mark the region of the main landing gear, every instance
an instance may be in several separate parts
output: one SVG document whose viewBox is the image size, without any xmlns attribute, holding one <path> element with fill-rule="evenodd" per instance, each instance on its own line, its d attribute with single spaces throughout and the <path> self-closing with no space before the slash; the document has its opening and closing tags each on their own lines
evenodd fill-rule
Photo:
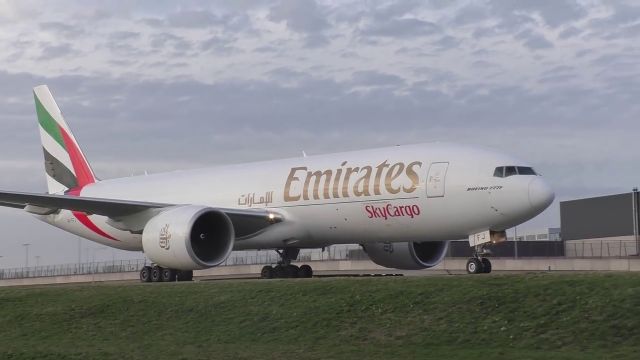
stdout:
<svg viewBox="0 0 640 360">
<path fill-rule="evenodd" d="M 313 275 L 313 269 L 308 265 L 297 266 L 291 264 L 291 261 L 297 259 L 299 253 L 299 249 L 293 248 L 285 248 L 284 250 L 276 250 L 281 259 L 275 267 L 268 265 L 264 266 L 261 271 L 261 278 L 265 279 L 282 278 L 311 278 Z"/>
<path fill-rule="evenodd" d="M 152 266 L 144 266 L 140 271 L 140 282 L 158 282 L 193 281 L 193 271 L 187 271 L 164 268 L 157 265 Z"/>
<path fill-rule="evenodd" d="M 472 258 L 468 259 L 466 266 L 466 269 L 469 274 L 490 273 L 492 270 L 492 265 L 489 259 L 485 256 L 489 254 L 481 245 L 477 246 Z"/>
</svg>

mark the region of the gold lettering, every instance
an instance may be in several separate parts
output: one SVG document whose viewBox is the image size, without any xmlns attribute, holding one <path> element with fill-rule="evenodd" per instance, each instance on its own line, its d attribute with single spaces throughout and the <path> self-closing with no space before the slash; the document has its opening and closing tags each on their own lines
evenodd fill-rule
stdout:
<svg viewBox="0 0 640 360">
<path fill-rule="evenodd" d="M 380 188 L 381 179 L 382 175 L 383 169 L 390 167 L 386 159 L 385 161 L 376 166 L 376 172 L 374 184 L 374 193 L 377 195 L 381 195 Z"/>
<path fill-rule="evenodd" d="M 353 187 L 353 192 L 356 197 L 367 196 L 371 196 L 370 190 L 370 181 L 373 170 L 371 166 L 365 166 L 360 170 L 365 171 L 364 175 L 358 179 L 356 181 Z"/>
<path fill-rule="evenodd" d="M 284 194 L 284 201 L 287 202 L 296 201 L 300 200 L 301 195 L 291 195 L 291 192 L 290 194 L 292 183 L 295 181 L 299 181 L 299 178 L 294 174 L 298 171 L 306 171 L 308 167 L 295 167 L 291 169 L 285 185 Z"/>
<path fill-rule="evenodd" d="M 333 184 L 333 197 L 336 198 L 340 198 L 339 191 L 339 187 L 340 179 L 342 172 L 343 168 L 338 168 L 340 169 L 337 169 Z M 347 163 L 347 161 L 344 161 L 341 165 L 341 167 L 344 167 Z"/>
<path fill-rule="evenodd" d="M 397 189 L 393 187 L 393 181 L 397 179 L 403 172 L 404 168 L 404 163 L 400 162 L 391 166 L 385 176 L 385 187 L 387 191 L 391 194 L 397 194 L 402 190 L 402 186 L 399 186 Z"/>
<path fill-rule="evenodd" d="M 403 187 L 403 191 L 406 193 L 410 193 L 414 192 L 417 188 L 419 184 L 419 177 L 417 172 L 413 169 L 415 166 L 422 167 L 422 162 L 421 162 L 416 161 L 411 163 L 406 167 L 406 173 L 407 177 L 411 180 L 412 184 L 410 187 Z"/>
<path fill-rule="evenodd" d="M 323 177 L 324 177 L 323 195 L 325 199 L 330 199 L 330 195 L 329 190 L 332 174 L 332 170 L 325 170 L 324 172 L 320 171 L 316 171 L 314 172 L 308 171 L 304 186 L 303 197 L 304 200 L 309 200 L 309 187 L 312 178 L 315 178 L 313 189 L 313 196 L 315 200 L 319 200 L 320 198 L 319 192 L 320 188 L 320 183 Z"/>
<path fill-rule="evenodd" d="M 349 197 L 349 188 L 350 176 L 354 173 L 358 173 L 360 169 L 359 167 L 354 167 L 356 168 L 347 168 L 346 171 L 345 177 L 343 181 L 342 190 L 342 196 L 345 197 Z"/>
</svg>

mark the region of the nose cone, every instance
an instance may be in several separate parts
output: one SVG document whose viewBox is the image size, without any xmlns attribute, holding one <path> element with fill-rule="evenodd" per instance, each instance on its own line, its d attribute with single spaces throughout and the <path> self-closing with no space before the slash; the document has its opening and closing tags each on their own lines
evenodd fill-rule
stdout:
<svg viewBox="0 0 640 360">
<path fill-rule="evenodd" d="M 552 189 L 541 177 L 535 177 L 529 184 L 529 188 L 528 192 L 529 196 L 529 201 L 532 207 L 536 210 L 540 212 L 548 207 L 553 201 L 555 197 L 554 191 Z"/>
</svg>

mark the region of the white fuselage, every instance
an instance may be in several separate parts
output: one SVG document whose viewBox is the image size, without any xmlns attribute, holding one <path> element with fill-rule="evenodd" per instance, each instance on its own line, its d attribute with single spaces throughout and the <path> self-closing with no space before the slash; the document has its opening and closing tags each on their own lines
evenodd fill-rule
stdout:
<svg viewBox="0 0 640 360">
<path fill-rule="evenodd" d="M 494 168 L 502 166 L 528 166 L 521 161 L 487 149 L 441 143 L 432 143 L 242 164 L 101 181 L 83 188 L 80 196 L 174 204 L 195 204 L 220 208 L 269 209 L 282 215 L 284 221 L 255 236 L 237 240 L 233 249 L 264 249 L 288 247 L 312 248 L 344 243 L 431 241 L 460 239 L 485 230 L 504 230 L 534 217 L 546 208 L 553 199 L 553 193 L 540 176 L 526 175 L 494 178 Z M 68 210 L 57 214 L 44 216 L 43 220 L 70 232 L 106 245 L 129 250 L 142 250 L 141 235 L 118 230 L 108 225 L 107 218 L 94 215 L 89 217 L 98 228 L 116 240 L 106 238 L 78 221 Z"/>
</svg>

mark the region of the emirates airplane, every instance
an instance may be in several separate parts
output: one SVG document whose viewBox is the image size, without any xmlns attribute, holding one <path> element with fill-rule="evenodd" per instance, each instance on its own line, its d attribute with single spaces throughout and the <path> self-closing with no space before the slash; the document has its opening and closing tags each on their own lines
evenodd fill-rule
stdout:
<svg viewBox="0 0 640 360">
<path fill-rule="evenodd" d="M 301 248 L 321 248 L 335 244 L 360 244 L 374 263 L 385 267 L 401 269 L 425 269 L 439 264 L 447 252 L 449 240 L 468 238 L 475 255 L 466 262 L 468 273 L 489 273 L 491 268 L 486 245 L 506 240 L 505 230 L 533 218 L 550 205 L 554 198 L 553 190 L 527 163 L 488 149 L 444 143 L 420 144 L 242 164 L 107 180 L 98 180 L 46 85 L 34 87 L 35 103 L 44 155 L 48 194 L 0 191 L 0 205 L 22 209 L 47 223 L 87 239 L 119 249 L 144 252 L 154 264 L 140 270 L 141 281 L 183 281 L 192 279 L 194 270 L 214 267 L 223 263 L 233 250 L 272 249 L 277 251 L 281 259 L 276 266 L 264 266 L 261 277 L 312 277 L 312 267 L 293 265 Z"/>
</svg>

